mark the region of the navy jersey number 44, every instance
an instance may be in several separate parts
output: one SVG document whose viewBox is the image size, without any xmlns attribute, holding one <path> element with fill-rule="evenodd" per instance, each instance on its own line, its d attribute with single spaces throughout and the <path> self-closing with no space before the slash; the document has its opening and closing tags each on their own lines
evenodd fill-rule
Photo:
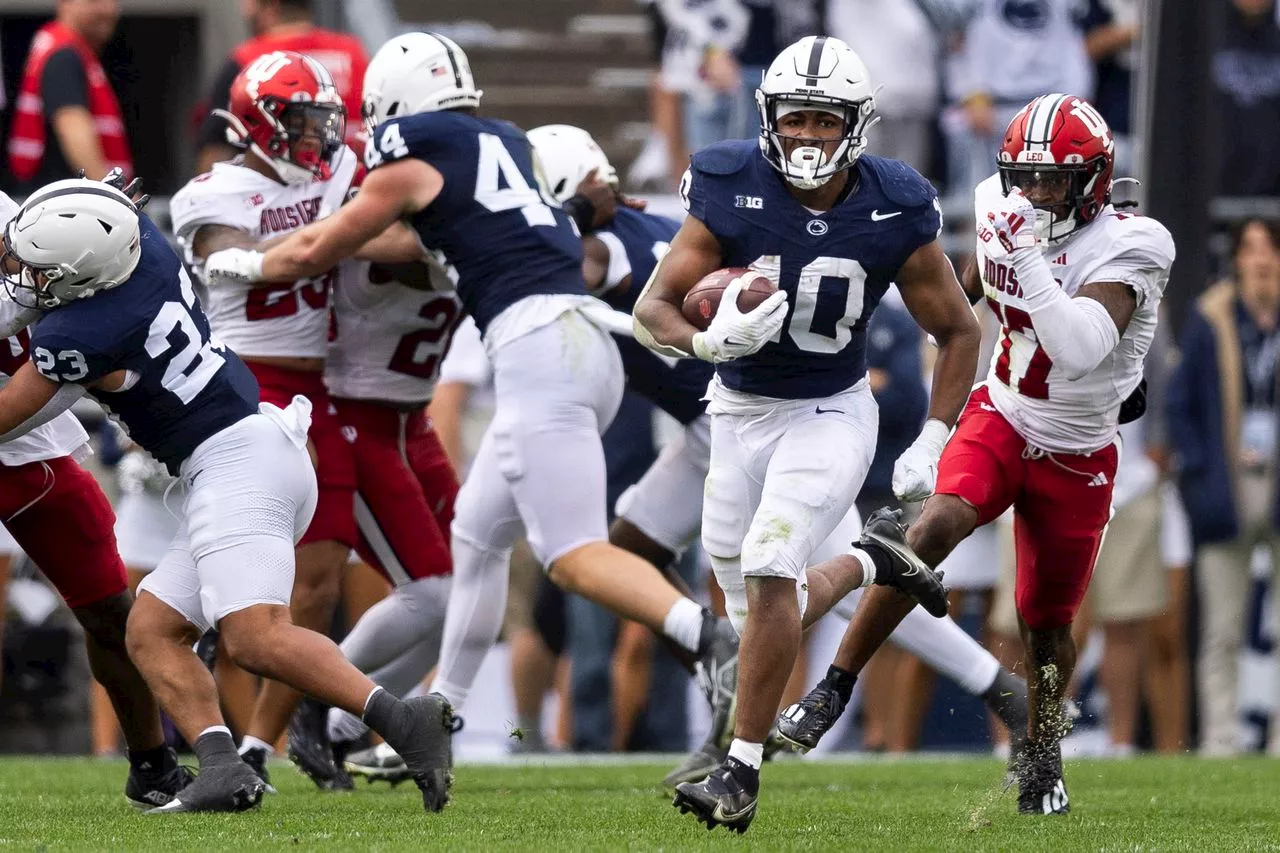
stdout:
<svg viewBox="0 0 1280 853">
<path fill-rule="evenodd" d="M 558 203 L 551 199 L 534 167 L 532 149 L 523 132 L 511 123 L 447 111 L 414 114 L 379 124 L 365 150 L 366 166 L 371 170 L 390 162 L 412 157 L 425 161 L 441 173 L 445 186 L 434 201 L 411 219 L 425 247 L 441 251 L 458 273 L 457 294 L 482 333 L 496 316 L 523 297 L 542 294 L 586 294 L 581 274 L 582 248 L 575 228 Z"/>
<path fill-rule="evenodd" d="M 115 371 L 126 370 L 126 380 L 119 390 L 111 392 L 90 388 L 89 392 L 128 432 L 130 437 L 176 474 L 180 465 L 203 440 L 257 411 L 259 396 L 255 378 L 235 353 L 215 343 L 187 272 L 159 230 L 146 216 L 140 216 L 141 258 L 132 276 L 120 286 L 52 310 L 37 323 L 31 337 L 31 355 L 38 372 L 54 382 L 87 385 Z"/>
<path fill-rule="evenodd" d="M 827 397 L 855 385 L 866 374 L 866 328 L 869 317 L 904 263 L 917 249 L 937 239 L 941 229 L 941 213 L 934 187 L 907 164 L 866 154 L 857 160 L 849 177 L 858 185 L 830 210 L 814 214 L 792 197 L 782 177 L 766 162 L 754 140 L 717 143 L 695 154 L 680 190 L 687 209 L 719 239 L 724 267 L 750 267 L 764 273 L 788 294 L 788 318 L 778 336 L 753 355 L 716 366 L 721 383 L 733 390 L 775 398 L 796 399 Z"/>
</svg>

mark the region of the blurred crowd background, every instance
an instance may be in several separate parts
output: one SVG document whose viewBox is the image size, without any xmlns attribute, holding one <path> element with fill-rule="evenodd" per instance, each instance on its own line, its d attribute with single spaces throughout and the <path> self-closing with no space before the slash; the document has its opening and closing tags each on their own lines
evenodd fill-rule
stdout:
<svg viewBox="0 0 1280 853">
<path fill-rule="evenodd" d="M 1072 691 L 1085 714 L 1067 744 L 1068 752 L 1121 755 L 1137 750 L 1280 753 L 1280 692 L 1271 590 L 1280 525 L 1276 500 L 1280 307 L 1280 16 L 1271 0 L 330 0 L 6 0 L 0 10 L 0 188 L 15 195 L 82 169 L 94 178 L 118 163 L 147 179 L 157 220 L 165 225 L 165 198 L 211 162 L 233 155 L 208 111 L 224 102 L 230 78 L 252 58 L 252 36 L 306 36 L 355 110 L 366 53 L 405 28 L 449 34 L 468 51 L 487 114 L 520 124 L 570 123 L 591 130 L 618 168 L 626 191 L 679 218 L 674 192 L 692 150 L 720 139 L 758 135 L 754 86 L 780 47 L 815 31 L 838 36 L 860 53 L 871 71 L 882 121 L 871 131 L 871 151 L 906 160 L 937 183 L 945 200 L 946 246 L 959 268 L 972 244 L 972 188 L 994 170 L 994 150 L 1013 113 L 1035 95 L 1059 90 L 1091 98 L 1118 138 L 1118 175 L 1138 177 L 1115 192 L 1171 226 L 1179 251 L 1157 354 L 1149 360 L 1148 416 L 1127 428 L 1115 510 L 1080 633 L 1082 659 Z M 706 730 L 705 712 L 678 665 L 644 632 L 550 586 L 528 555 L 517 552 L 505 641 L 486 663 L 459 747 L 463 756 L 523 751 L 683 750 Z M 0 684 L 0 751 L 117 753 L 121 747 L 105 697 L 91 689 L 76 624 L 33 565 L 10 546 L 0 557 L 3 680 Z M 939 680 L 908 653 L 886 647 L 860 683 L 858 708 L 823 748 L 898 751 L 924 749 L 987 750 L 995 739 L 979 701 Z M 915 435 L 926 411 L 930 348 L 901 306 L 890 297 L 870 321 L 871 379 L 881 406 L 881 446 L 858 506 L 866 513 L 891 501 L 891 462 Z M 957 619 L 1009 666 L 1018 663 L 1009 524 L 999 521 L 977 532 L 947 565 Z M 477 341 L 460 331 L 430 413 L 461 473 L 486 421 L 487 367 Z M 612 501 L 638 478 L 674 429 L 644 401 L 629 398 L 608 437 Z M 148 485 L 120 465 L 119 437 L 90 402 L 80 413 L 98 437 L 93 472 L 121 500 Z M 353 562 L 336 630 L 339 634 L 387 590 L 377 574 Z M 809 638 L 810 660 L 825 662 L 845 625 L 821 623 Z M 697 551 L 683 558 L 689 583 L 715 599 Z M 785 703 L 816 680 L 800 665 Z"/>
</svg>

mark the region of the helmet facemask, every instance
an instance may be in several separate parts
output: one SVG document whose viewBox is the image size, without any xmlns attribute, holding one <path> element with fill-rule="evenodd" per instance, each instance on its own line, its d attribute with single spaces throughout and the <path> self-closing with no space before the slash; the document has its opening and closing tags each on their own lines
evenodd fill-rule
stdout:
<svg viewBox="0 0 1280 853">
<path fill-rule="evenodd" d="M 837 174 L 852 167 L 867 145 L 865 134 L 879 119 L 875 114 L 874 98 L 868 97 L 856 101 L 810 93 L 790 92 L 765 94 L 762 90 L 757 90 L 756 97 L 761 124 L 760 148 L 767 161 L 794 187 L 808 191 L 823 186 Z M 784 116 L 803 109 L 832 114 L 844 122 L 844 133 L 834 138 L 804 138 L 790 136 L 778 130 L 778 122 Z M 795 141 L 812 144 L 797 145 L 788 156 L 785 144 Z M 829 157 L 825 150 L 831 142 L 839 143 Z"/>
<path fill-rule="evenodd" d="M 1101 206 L 1095 201 L 1094 192 L 1097 182 L 1106 166 L 1105 160 L 1099 158 L 1089 163 L 1046 164 L 1038 163 L 998 163 L 1003 193 L 1008 194 L 1015 186 L 1020 189 L 1036 210 L 1036 235 L 1041 241 L 1052 244 L 1065 239 L 1097 215 Z"/>
<path fill-rule="evenodd" d="M 66 264 L 40 265 L 28 263 L 21 258 L 14 247 L 12 236 L 17 217 L 5 227 L 0 255 L 0 269 L 6 293 L 14 303 L 24 308 L 46 310 L 55 308 L 74 298 L 77 288 L 82 288 L 89 280 L 80 280 L 75 268 Z"/>
<path fill-rule="evenodd" d="M 307 102 L 284 102 L 274 98 L 264 99 L 262 109 L 271 116 L 276 133 L 268 143 L 265 152 L 266 158 L 281 179 L 287 183 L 305 183 L 316 179 L 327 180 L 332 174 L 331 164 L 343 145 L 345 136 L 345 112 L 341 106 Z"/>
</svg>

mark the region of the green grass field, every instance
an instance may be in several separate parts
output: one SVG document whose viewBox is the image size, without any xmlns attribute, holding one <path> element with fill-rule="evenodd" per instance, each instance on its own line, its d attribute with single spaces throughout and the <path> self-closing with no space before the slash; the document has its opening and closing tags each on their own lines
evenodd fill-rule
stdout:
<svg viewBox="0 0 1280 853">
<path fill-rule="evenodd" d="M 415 788 L 359 785 L 354 793 L 320 794 L 288 765 L 274 767 L 273 781 L 281 791 L 255 812 L 233 815 L 179 815 L 148 819 L 135 814 L 122 799 L 123 762 L 0 759 L 0 850 L 247 850 L 251 849 L 364 850 L 688 850 L 692 849 L 829 850 L 1280 850 L 1280 761 L 1259 758 L 1233 761 L 1147 758 L 1119 762 L 1087 761 L 1068 763 L 1067 776 L 1074 812 L 1066 818 L 1026 818 L 1014 814 L 1014 795 L 1000 792 L 1001 765 L 991 760 L 858 761 L 850 763 L 784 762 L 766 767 L 760 813 L 745 837 L 707 829 L 674 809 L 657 782 L 669 767 L 657 764 L 548 764 L 536 766 L 459 766 L 453 802 L 441 815 L 424 814 Z"/>
</svg>

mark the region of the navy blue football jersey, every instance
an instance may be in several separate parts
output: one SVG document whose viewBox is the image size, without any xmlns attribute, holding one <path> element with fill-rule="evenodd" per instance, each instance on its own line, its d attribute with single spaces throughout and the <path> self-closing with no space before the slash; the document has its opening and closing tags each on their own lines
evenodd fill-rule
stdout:
<svg viewBox="0 0 1280 853">
<path fill-rule="evenodd" d="M 906 260 L 919 248 L 936 239 L 941 230 L 941 214 L 935 189 L 908 164 L 864 154 L 853 167 L 858 186 L 828 212 L 811 213 L 790 194 L 784 179 L 763 159 L 756 141 L 719 142 L 696 153 L 680 190 L 688 210 L 716 236 L 722 249 L 722 267 L 754 267 L 776 282 L 788 294 L 788 316 L 779 336 L 753 355 L 717 365 L 718 377 L 729 389 L 776 398 L 798 399 L 830 396 L 856 384 L 866 373 L 866 326 L 872 312 Z"/>
<path fill-rule="evenodd" d="M 411 219 L 425 247 L 440 251 L 457 271 L 457 294 L 483 334 L 489 323 L 507 307 L 527 296 L 542 294 L 586 294 L 581 272 L 582 247 L 574 225 L 543 187 L 534 169 L 532 150 L 524 132 L 508 122 L 445 111 L 410 115 L 380 124 L 364 153 L 368 169 L 409 157 L 424 160 L 440 172 L 445 184 L 438 198 Z"/>
<path fill-rule="evenodd" d="M 612 223 L 594 233 L 610 250 L 610 262 L 605 291 L 599 296 L 616 309 L 631 313 L 642 289 L 679 228 L 674 220 L 620 206 Z M 705 412 L 706 402 L 702 399 L 715 368 L 711 364 L 697 359 L 683 359 L 672 365 L 628 336 L 615 335 L 629 387 L 685 425 Z M 625 290 L 616 289 L 620 279 L 630 275 L 630 284 Z"/>
<path fill-rule="evenodd" d="M 237 356 L 211 339 L 209 324 L 196 297 L 189 276 L 162 233 L 143 215 L 140 219 L 142 252 L 138 267 L 124 284 L 50 311 L 34 327 L 31 338 L 32 359 L 38 371 L 53 382 L 87 384 L 120 369 L 130 373 L 124 390 L 108 392 L 90 388 L 89 393 L 125 428 L 131 438 L 176 474 L 181 463 L 206 439 L 258 410 L 259 390 L 253 375 Z"/>
</svg>

